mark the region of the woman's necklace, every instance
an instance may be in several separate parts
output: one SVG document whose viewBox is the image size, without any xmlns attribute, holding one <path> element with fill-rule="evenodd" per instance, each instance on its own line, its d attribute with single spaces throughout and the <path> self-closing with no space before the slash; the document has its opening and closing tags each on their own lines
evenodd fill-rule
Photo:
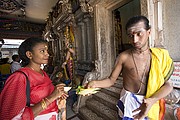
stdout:
<svg viewBox="0 0 180 120">
<path fill-rule="evenodd" d="M 142 84 L 146 85 L 147 84 L 143 82 L 143 80 L 145 76 L 146 71 L 148 67 L 148 65 L 150 58 L 148 58 L 143 72 L 141 80 L 140 77 L 137 67 L 134 56 L 132 50 L 131 51 L 133 60 L 137 74 L 139 79 L 138 79 L 140 82 L 140 86 L 138 92 L 134 94 L 139 94 L 142 88 Z"/>
<path fill-rule="evenodd" d="M 37 72 L 33 67 L 29 66 L 32 70 Z M 44 76 L 43 72 L 41 72 L 43 71 L 39 72 L 42 76 Z"/>
</svg>

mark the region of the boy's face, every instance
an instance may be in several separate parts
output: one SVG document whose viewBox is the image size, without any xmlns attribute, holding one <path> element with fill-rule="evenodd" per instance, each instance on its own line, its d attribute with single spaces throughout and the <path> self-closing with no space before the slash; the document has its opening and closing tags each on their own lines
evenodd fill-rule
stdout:
<svg viewBox="0 0 180 120">
<path fill-rule="evenodd" d="M 148 38 L 150 34 L 150 29 L 148 30 L 145 29 L 145 26 L 143 21 L 141 21 L 135 24 L 131 27 L 127 29 L 127 32 L 130 39 L 131 44 L 135 47 L 135 48 L 140 49 L 147 45 L 148 41 Z"/>
</svg>

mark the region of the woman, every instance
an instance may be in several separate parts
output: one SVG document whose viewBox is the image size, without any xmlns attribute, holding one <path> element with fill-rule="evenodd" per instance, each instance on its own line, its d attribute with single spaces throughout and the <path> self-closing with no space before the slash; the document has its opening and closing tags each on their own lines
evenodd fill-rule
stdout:
<svg viewBox="0 0 180 120">
<path fill-rule="evenodd" d="M 19 54 L 20 58 L 22 61 L 23 68 L 19 69 L 21 72 L 16 72 L 11 75 L 7 80 L 4 88 L 0 96 L 0 120 L 11 120 L 9 119 L 18 120 L 58 120 L 58 111 L 57 100 L 60 99 L 62 100 L 67 98 L 68 96 L 64 91 L 64 86 L 63 84 L 59 84 L 54 87 L 50 79 L 46 73 L 41 69 L 41 64 L 47 64 L 49 56 L 48 51 L 47 42 L 44 40 L 37 38 L 28 38 L 20 45 L 19 50 Z M 24 72 L 28 77 L 29 82 L 30 80 L 30 107 L 26 106 L 26 77 L 22 72 Z"/>
</svg>

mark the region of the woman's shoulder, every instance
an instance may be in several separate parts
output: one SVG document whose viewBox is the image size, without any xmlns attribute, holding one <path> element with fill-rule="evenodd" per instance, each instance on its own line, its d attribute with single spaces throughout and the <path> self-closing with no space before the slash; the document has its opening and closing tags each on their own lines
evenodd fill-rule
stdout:
<svg viewBox="0 0 180 120">
<path fill-rule="evenodd" d="M 6 83 L 17 83 L 17 84 L 21 83 L 25 83 L 26 79 L 26 77 L 22 72 L 18 72 L 21 70 L 18 70 L 16 71 L 10 75 L 6 81 Z M 23 72 L 26 74 L 28 73 Z M 24 71 L 23 69 L 22 71 Z"/>
<path fill-rule="evenodd" d="M 23 67 L 14 72 L 17 74 L 22 73 L 22 72 L 26 74 L 30 74 L 31 70 L 31 69 L 27 67 Z"/>
<path fill-rule="evenodd" d="M 30 74 L 30 70 L 28 68 L 24 67 L 19 69 L 10 75 L 14 78 L 20 78 L 28 76 Z"/>
</svg>

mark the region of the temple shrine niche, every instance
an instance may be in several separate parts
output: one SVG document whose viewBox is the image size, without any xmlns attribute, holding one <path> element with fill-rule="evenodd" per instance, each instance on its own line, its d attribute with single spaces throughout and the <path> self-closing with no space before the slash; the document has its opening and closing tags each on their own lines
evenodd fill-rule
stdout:
<svg viewBox="0 0 180 120">
<path fill-rule="evenodd" d="M 67 67 L 66 70 L 71 73 L 68 74 L 66 78 L 70 79 L 74 79 L 71 81 L 77 81 L 79 82 L 74 84 L 80 84 L 82 81 L 83 75 L 84 77 L 87 72 L 89 72 L 94 69 L 94 62 L 96 58 L 95 49 L 95 38 L 94 27 L 93 8 L 86 1 L 82 0 L 81 1 L 75 0 L 59 0 L 58 2 L 53 9 L 53 11 L 49 13 L 49 17 L 47 18 L 47 22 L 44 33 L 43 34 L 44 38 L 49 41 L 50 48 L 53 53 L 54 64 L 61 66 L 67 63 Z M 68 50 L 72 51 L 69 54 Z M 74 80 L 77 78 L 79 80 Z M 70 60 L 67 58 L 70 57 Z"/>
</svg>

